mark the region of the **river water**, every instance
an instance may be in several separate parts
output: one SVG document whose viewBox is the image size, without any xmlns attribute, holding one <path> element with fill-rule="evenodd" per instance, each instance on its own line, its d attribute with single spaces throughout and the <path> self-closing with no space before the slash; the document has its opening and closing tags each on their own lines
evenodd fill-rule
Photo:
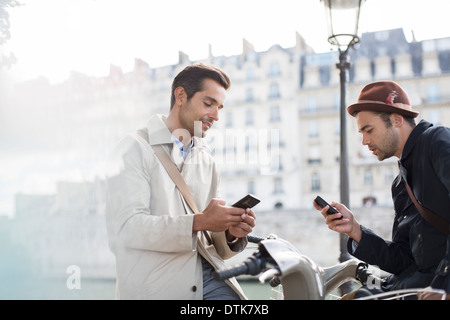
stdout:
<svg viewBox="0 0 450 320">
<path fill-rule="evenodd" d="M 337 264 L 340 252 L 339 235 L 327 228 L 320 213 L 314 210 L 293 212 L 284 211 L 260 214 L 257 219 L 257 225 L 254 230 L 253 234 L 262 237 L 272 234 L 276 234 L 281 238 L 289 241 L 303 254 L 311 259 L 320 266 L 325 267 Z M 37 279 L 30 275 L 29 277 L 25 276 L 17 277 L 10 276 L 1 278 L 0 299 L 52 299 L 75 300 L 109 300 L 114 299 L 115 280 L 111 278 L 101 279 L 85 278 L 81 279 L 79 288 L 68 289 L 67 278 Z M 383 209 L 377 208 L 364 208 L 355 214 L 359 221 L 372 229 L 385 238 L 389 239 L 392 222 L 392 209 L 388 208 Z M 249 299 L 258 300 L 270 299 L 273 290 L 268 283 L 261 284 L 253 278 L 249 279 L 239 278 L 240 282 Z M 257 245 L 251 244 L 249 250 L 229 262 L 231 266 L 237 263 L 253 252 Z"/>
</svg>

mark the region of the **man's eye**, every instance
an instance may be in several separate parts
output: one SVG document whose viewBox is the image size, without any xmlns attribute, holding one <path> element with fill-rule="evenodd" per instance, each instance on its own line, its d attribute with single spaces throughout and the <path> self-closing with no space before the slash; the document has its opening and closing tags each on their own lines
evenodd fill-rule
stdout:
<svg viewBox="0 0 450 320">
<path fill-rule="evenodd" d="M 210 103 L 204 102 L 205 105 L 209 107 L 211 107 L 212 104 Z"/>
</svg>

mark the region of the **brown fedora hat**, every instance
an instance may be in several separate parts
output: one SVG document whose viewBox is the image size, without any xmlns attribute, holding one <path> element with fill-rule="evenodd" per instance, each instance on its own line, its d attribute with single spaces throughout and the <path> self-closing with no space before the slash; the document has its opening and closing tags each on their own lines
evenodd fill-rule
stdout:
<svg viewBox="0 0 450 320">
<path fill-rule="evenodd" d="M 392 81 L 379 81 L 368 84 L 364 87 L 359 95 L 358 102 L 349 106 L 346 111 L 353 117 L 357 111 L 372 111 L 394 113 L 398 113 L 404 116 L 411 117 L 417 117 L 419 113 L 415 111 L 413 111 L 408 96 L 401 86 Z"/>
</svg>

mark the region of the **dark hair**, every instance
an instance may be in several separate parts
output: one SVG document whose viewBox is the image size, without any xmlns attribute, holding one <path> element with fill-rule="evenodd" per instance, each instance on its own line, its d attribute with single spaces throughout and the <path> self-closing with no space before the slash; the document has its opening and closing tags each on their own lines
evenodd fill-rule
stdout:
<svg viewBox="0 0 450 320">
<path fill-rule="evenodd" d="M 373 111 L 372 112 L 377 115 L 382 119 L 385 124 L 386 128 L 390 128 L 392 125 L 390 118 L 390 117 L 392 113 L 387 112 Z M 412 127 L 414 128 L 416 125 L 415 118 L 402 115 L 402 116 L 407 123 Z M 355 117 L 357 113 L 361 111 L 356 111 L 354 114 Z"/>
<path fill-rule="evenodd" d="M 390 128 L 392 125 L 390 118 L 390 117 L 392 113 L 382 112 L 374 112 L 379 115 L 381 119 L 385 122 L 386 126 L 386 128 Z M 415 119 L 412 117 L 410 117 L 402 115 L 402 116 L 407 123 L 413 128 L 416 126 Z"/>
<path fill-rule="evenodd" d="M 171 90 L 171 102 L 170 109 L 172 109 L 175 102 L 175 96 L 174 92 L 177 87 L 183 87 L 187 95 L 188 100 L 197 92 L 203 90 L 203 83 L 204 79 L 211 79 L 219 83 L 223 87 L 227 90 L 231 85 L 231 81 L 228 75 L 224 71 L 219 68 L 215 66 L 199 63 L 188 66 L 181 71 L 174 79 Z"/>
</svg>

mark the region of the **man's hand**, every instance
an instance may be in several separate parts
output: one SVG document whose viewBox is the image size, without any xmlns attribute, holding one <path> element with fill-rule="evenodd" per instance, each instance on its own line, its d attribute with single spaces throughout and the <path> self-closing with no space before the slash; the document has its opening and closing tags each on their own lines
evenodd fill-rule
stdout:
<svg viewBox="0 0 450 320">
<path fill-rule="evenodd" d="M 450 295 L 449 293 L 445 293 L 445 297 L 444 298 L 444 294 L 436 291 L 433 291 L 433 288 L 430 286 L 424 289 L 426 290 L 418 294 L 418 299 L 421 300 L 441 300 L 445 299 L 446 300 L 450 300 Z"/>
<path fill-rule="evenodd" d="M 245 237 L 250 233 L 252 232 L 253 228 L 255 225 L 255 221 L 256 217 L 253 211 L 249 208 L 245 209 L 245 213 L 241 215 L 241 221 L 238 223 L 229 227 L 228 232 L 228 234 L 232 236 L 237 238 L 241 238 Z M 233 239 L 228 239 L 229 241 Z"/>
<path fill-rule="evenodd" d="M 247 216 L 245 209 L 225 206 L 225 201 L 218 199 L 212 199 L 205 210 L 201 212 L 194 215 L 193 232 L 208 230 L 210 231 L 217 232 L 225 231 L 234 226 L 239 226 L 245 220 L 247 224 L 251 221 Z"/>
<path fill-rule="evenodd" d="M 313 200 L 313 204 L 316 209 L 319 210 L 324 217 L 329 229 L 333 230 L 337 232 L 346 234 L 355 241 L 358 242 L 361 240 L 362 233 L 360 224 L 358 222 L 355 218 L 353 214 L 345 205 L 331 201 L 330 205 L 337 209 L 340 213 L 332 214 L 327 214 L 329 207 L 320 208 Z"/>
</svg>

